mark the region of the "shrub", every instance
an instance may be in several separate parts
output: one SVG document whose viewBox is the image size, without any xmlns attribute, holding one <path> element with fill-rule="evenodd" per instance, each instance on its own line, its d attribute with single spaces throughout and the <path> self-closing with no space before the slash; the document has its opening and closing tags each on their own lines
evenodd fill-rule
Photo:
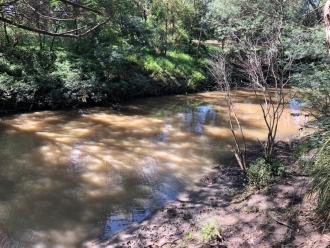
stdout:
<svg viewBox="0 0 330 248">
<path fill-rule="evenodd" d="M 270 184 L 273 178 L 273 174 L 270 166 L 266 161 L 266 160 L 260 158 L 251 163 L 247 170 L 247 176 L 249 184 L 258 188 L 262 188 Z"/>
<path fill-rule="evenodd" d="M 274 176 L 283 177 L 287 173 L 286 168 L 280 160 L 273 160 L 271 164 L 271 169 Z"/>
<path fill-rule="evenodd" d="M 305 98 L 306 107 L 309 107 L 310 111 L 316 116 L 329 116 L 330 110 L 330 88 L 329 84 L 330 76 L 330 66 L 324 62 L 319 64 L 313 63 L 305 66 L 303 73 L 298 74 L 294 75 L 293 79 L 299 80 L 299 91 Z"/>
<path fill-rule="evenodd" d="M 0 47 L 0 104 L 4 110 L 23 110 L 45 108 L 56 108 L 74 106 L 87 106 L 95 104 L 105 104 L 140 96 L 159 95 L 192 92 L 209 87 L 204 65 L 201 61 L 182 51 L 176 50 L 169 50 L 167 55 L 157 54 L 147 49 L 137 49 L 122 41 L 119 45 L 101 43 L 92 51 L 81 56 L 63 49 L 52 52 L 40 51 L 34 48 L 8 48 Z"/>
<path fill-rule="evenodd" d="M 205 242 L 209 242 L 213 240 L 217 237 L 220 236 L 221 228 L 221 226 L 217 218 L 216 217 L 212 217 L 205 220 L 201 223 L 200 229 L 200 233 L 203 241 Z"/>
</svg>

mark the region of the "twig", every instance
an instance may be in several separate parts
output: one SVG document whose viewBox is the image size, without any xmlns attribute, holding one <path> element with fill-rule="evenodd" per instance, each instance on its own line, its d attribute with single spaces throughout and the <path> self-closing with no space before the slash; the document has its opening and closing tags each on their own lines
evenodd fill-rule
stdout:
<svg viewBox="0 0 330 248">
<path fill-rule="evenodd" d="M 168 244 L 173 244 L 180 240 L 182 238 L 177 238 L 177 239 L 170 241 L 166 242 L 159 247 L 163 247 Z"/>
<path fill-rule="evenodd" d="M 268 212 L 268 216 L 272 219 L 277 223 L 281 225 L 285 226 L 291 229 L 295 229 L 293 227 L 285 223 L 278 220 L 269 213 Z"/>
</svg>

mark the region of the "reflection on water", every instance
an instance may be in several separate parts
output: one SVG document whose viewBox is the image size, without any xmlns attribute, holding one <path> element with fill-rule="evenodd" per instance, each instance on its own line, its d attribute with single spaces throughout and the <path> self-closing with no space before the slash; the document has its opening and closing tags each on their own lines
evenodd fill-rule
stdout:
<svg viewBox="0 0 330 248">
<path fill-rule="evenodd" d="M 0 236 L 2 244 L 21 247 L 79 247 L 96 238 L 104 239 L 119 231 L 131 223 L 141 221 L 156 208 L 177 197 L 180 192 L 193 189 L 195 183 L 204 174 L 210 171 L 218 163 L 224 161 L 230 157 L 231 134 L 227 127 L 228 121 L 224 97 L 221 93 L 214 92 L 185 96 L 178 96 L 143 99 L 126 104 L 120 112 L 102 108 L 95 108 L 82 111 L 60 112 L 46 111 L 12 116 L 3 119 L 0 134 Z M 265 138 L 265 128 L 259 106 L 251 93 L 239 91 L 236 94 L 236 111 L 245 130 L 248 143 Z M 301 108 L 291 101 L 292 112 L 289 107 L 284 113 L 279 128 L 279 138 L 289 138 L 296 133 L 306 120 L 296 118 Z"/>
<path fill-rule="evenodd" d="M 177 115 L 182 118 L 183 128 L 184 130 L 197 134 L 202 135 L 204 132 L 204 125 L 208 124 L 209 125 L 215 125 L 216 115 L 216 113 L 211 105 L 201 105 L 200 107 L 187 109 L 184 113 Z"/>
<path fill-rule="evenodd" d="M 302 110 L 304 107 L 304 103 L 300 101 L 297 99 L 294 98 L 289 101 L 289 103 L 291 112 L 291 116 L 292 116 L 297 125 L 303 127 L 303 125 L 309 121 L 309 115 L 302 114 L 301 108 Z"/>
</svg>

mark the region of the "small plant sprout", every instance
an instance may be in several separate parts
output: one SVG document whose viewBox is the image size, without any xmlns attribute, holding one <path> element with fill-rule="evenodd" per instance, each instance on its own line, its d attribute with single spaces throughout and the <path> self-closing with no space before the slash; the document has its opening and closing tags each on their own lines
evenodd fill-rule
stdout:
<svg viewBox="0 0 330 248">
<path fill-rule="evenodd" d="M 218 217 L 214 216 L 213 217 L 209 217 L 201 221 L 200 226 L 200 235 L 203 242 L 209 242 L 221 236 L 221 225 L 219 220 Z"/>
</svg>

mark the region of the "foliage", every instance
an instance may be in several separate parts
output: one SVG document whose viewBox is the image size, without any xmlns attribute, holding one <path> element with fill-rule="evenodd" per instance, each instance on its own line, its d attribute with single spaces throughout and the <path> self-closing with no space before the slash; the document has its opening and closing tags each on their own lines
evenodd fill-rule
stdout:
<svg viewBox="0 0 330 248">
<path fill-rule="evenodd" d="M 248 181 L 250 185 L 261 189 L 267 186 L 274 181 L 276 177 L 281 177 L 285 175 L 286 173 L 286 169 L 283 164 L 279 161 L 278 160 L 274 160 L 270 162 L 266 162 L 265 158 L 260 158 L 250 163 L 246 173 Z"/>
<path fill-rule="evenodd" d="M 206 59 L 211 54 L 224 54 L 231 69 L 229 81 L 238 86 L 247 86 L 253 77 L 258 82 L 264 81 L 274 86 L 275 76 L 268 77 L 274 73 L 290 85 L 299 89 L 305 99 L 306 105 L 322 124 L 329 123 L 330 105 L 330 65 L 324 42 L 324 31 L 321 8 L 325 1 L 319 0 L 193 0 L 90 0 L 72 1 L 62 0 L 40 1 L 27 0 L 25 1 L 1 1 L 0 9 L 0 108 L 6 111 L 72 107 L 96 104 L 105 104 L 139 96 L 144 96 L 191 92 L 213 88 L 214 84 L 209 83 L 210 78 L 206 69 Z M 327 219 L 329 215 L 329 176 L 328 143 L 326 138 L 315 163 L 314 178 L 314 190 L 318 192 L 319 200 L 318 212 Z M 282 176 L 285 172 L 283 165 L 271 159 L 259 159 L 250 164 L 247 173 L 250 183 L 258 187 L 263 187 L 272 181 L 275 176 Z M 273 63 L 267 63 L 267 56 L 274 52 L 274 47 L 269 46 L 269 40 L 276 41 L 277 56 L 271 58 Z M 215 227 L 209 224 L 204 230 L 206 239 L 214 234 Z M 242 61 L 249 61 L 258 65 L 251 75 L 251 66 L 247 69 Z M 269 128 L 276 134 L 277 123 Z M 306 148 L 302 147 L 296 154 L 304 153 Z M 208 40 L 214 40 L 213 46 L 206 44 Z M 276 135 L 271 135 L 272 143 Z M 253 61 L 252 57 L 261 58 Z M 287 64 L 293 65 L 288 70 Z M 274 68 L 270 72 L 271 64 Z"/>
<path fill-rule="evenodd" d="M 189 92 L 192 88 L 196 90 L 205 82 L 207 78 L 204 71 L 200 69 L 203 68 L 201 61 L 195 61 L 192 57 L 187 54 L 181 52 L 175 51 L 170 51 L 166 57 L 149 54 L 143 58 L 143 64 L 144 68 L 151 73 L 151 77 L 155 80 L 163 82 L 167 82 L 173 84 L 179 85 L 180 84 L 178 79 L 184 79 L 182 80 L 188 84 L 183 87 L 186 87 Z"/>
<path fill-rule="evenodd" d="M 310 146 L 307 141 L 306 143 L 300 144 L 294 149 L 292 156 L 293 159 L 296 160 L 300 159 L 310 150 Z"/>
<path fill-rule="evenodd" d="M 330 77 L 330 67 L 328 63 L 311 63 L 306 65 L 304 70 L 294 75 L 294 78 L 299 86 L 299 92 L 304 96 L 306 105 L 314 116 L 330 116 L 330 87 L 329 83 Z"/>
<path fill-rule="evenodd" d="M 0 33 L 0 84 L 1 108 L 8 110 L 27 110 L 31 109 L 69 107 L 80 105 L 103 104 L 139 96 L 194 92 L 212 87 L 207 84 L 208 78 L 203 61 L 206 55 L 204 48 L 191 41 L 199 37 L 199 27 L 206 8 L 203 0 L 193 1 L 178 0 L 154 1 L 102 0 L 80 1 L 81 6 L 66 4 L 66 0 L 34 2 L 29 0 L 23 2 L 19 1 L 9 4 L 0 5 L 2 15 Z M 86 31 L 104 21 L 110 21 L 83 36 Z M 16 15 L 11 15 L 9 9 L 15 7 Z"/>
<path fill-rule="evenodd" d="M 285 166 L 280 160 L 276 159 L 275 158 L 272 162 L 271 160 L 272 165 L 271 167 L 273 175 L 274 175 L 278 177 L 282 177 L 286 175 L 287 174 L 287 170 Z"/>
<path fill-rule="evenodd" d="M 135 1 L 104 0 L 81 1 L 82 7 L 64 4 L 65 0 L 48 1 L 45 6 L 35 1 L 25 1 L 21 3 L 14 3 L 18 16 L 25 16 L 24 21 L 6 12 L 7 4 L 0 8 L 6 18 L 26 27 L 31 27 L 59 33 L 74 29 L 85 24 L 86 28 L 68 34 L 80 37 L 75 40 L 33 32 L 9 24 L 4 21 L 0 31 L 2 55 L 0 59 L 2 106 L 19 106 L 26 109 L 39 106 L 55 107 L 116 101 L 136 96 L 191 92 L 214 87 L 207 84 L 209 78 L 205 69 L 204 58 L 215 51 L 223 50 L 230 58 L 233 68 L 233 82 L 243 84 L 247 77 L 241 73 L 236 59 L 245 51 L 237 45 L 237 38 L 250 37 L 253 41 L 260 40 L 273 32 L 276 23 L 283 22 L 283 45 L 287 54 L 295 54 L 295 82 L 308 81 L 311 77 L 318 78 L 323 77 L 327 82 L 327 69 L 322 57 L 323 41 L 323 30 L 316 18 L 317 12 L 314 7 L 302 0 L 287 1 L 283 0 L 277 2 L 256 0 L 251 1 L 245 0 L 236 1 L 228 0 L 203 0 L 189 1 L 183 0 L 149 1 L 145 0 Z M 204 45 L 198 41 L 209 39 L 223 40 L 223 47 Z M 80 36 L 83 31 L 98 24 L 106 19 L 110 21 L 86 35 Z M 305 67 L 307 62 L 314 62 L 307 71 Z M 55 17 L 72 19 L 53 21 Z M 23 94 L 14 90 L 21 86 Z M 16 57 L 21 51 L 25 57 Z M 33 12 L 30 7 L 39 10 Z M 40 96 L 41 92 L 48 96 Z M 47 21 L 47 16 L 53 19 Z M 62 8 L 62 12 L 55 11 Z M 60 96 L 65 96 L 62 101 Z"/>
<path fill-rule="evenodd" d="M 201 223 L 200 228 L 200 234 L 204 242 L 209 242 L 213 240 L 217 237 L 220 236 L 221 228 L 221 226 L 219 220 L 215 217 L 210 217 L 212 218 L 208 218 Z"/>
<path fill-rule="evenodd" d="M 327 131 L 323 138 L 323 144 L 318 153 L 315 160 L 314 167 L 312 171 L 313 180 L 312 184 L 312 188 L 313 192 L 317 194 L 317 209 L 316 207 L 317 212 L 325 221 L 325 225 L 329 227 L 330 225 L 330 131 Z"/>
<path fill-rule="evenodd" d="M 137 96 L 166 94 L 173 93 L 192 92 L 206 88 L 207 77 L 202 60 L 197 60 L 190 55 L 173 49 L 166 55 L 161 55 L 146 51 L 137 52 L 128 46 L 111 46 L 104 49 L 96 49 L 94 53 L 82 58 L 66 51 L 49 52 L 22 48 L 2 48 L 0 60 L 0 90 L 2 107 L 6 109 L 24 109 L 49 107 L 54 108 L 105 103 L 112 102 Z"/>
<path fill-rule="evenodd" d="M 271 168 L 270 167 L 265 160 L 266 159 L 257 159 L 249 165 L 246 175 L 247 175 L 248 181 L 250 185 L 260 188 L 262 188 L 270 184 L 273 180 Z"/>
</svg>

